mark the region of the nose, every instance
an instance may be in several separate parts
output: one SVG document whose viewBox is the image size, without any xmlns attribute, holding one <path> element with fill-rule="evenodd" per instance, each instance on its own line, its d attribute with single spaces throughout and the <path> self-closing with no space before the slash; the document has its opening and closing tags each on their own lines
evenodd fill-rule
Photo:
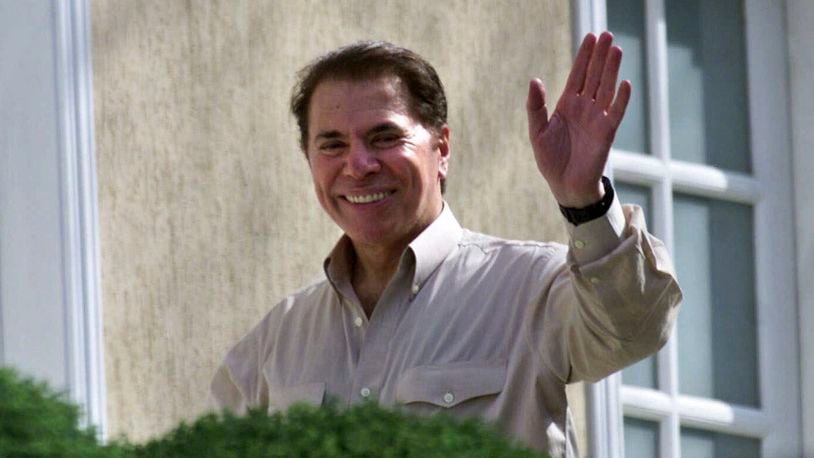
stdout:
<svg viewBox="0 0 814 458">
<path fill-rule="evenodd" d="M 375 154 L 362 142 L 356 142 L 351 145 L 345 161 L 345 174 L 355 179 L 363 179 L 369 175 L 377 173 L 381 169 L 381 165 Z"/>
</svg>

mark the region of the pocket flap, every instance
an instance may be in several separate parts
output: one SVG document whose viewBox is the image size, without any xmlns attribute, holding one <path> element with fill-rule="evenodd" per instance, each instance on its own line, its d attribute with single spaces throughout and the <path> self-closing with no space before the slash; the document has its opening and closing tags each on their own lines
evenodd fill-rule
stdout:
<svg viewBox="0 0 814 458">
<path fill-rule="evenodd" d="M 280 386 L 269 386 L 269 405 L 268 409 L 269 413 L 286 410 L 292 405 L 299 402 L 303 402 L 318 406 L 322 404 L 325 391 L 325 383 L 321 382 L 316 382 L 284 387 Z"/>
<path fill-rule="evenodd" d="M 505 383 L 506 373 L 506 361 L 502 362 L 468 362 L 439 365 L 418 366 L 409 369 L 403 374 L 398 382 L 396 396 L 398 402 L 404 404 L 419 402 L 429 403 L 442 407 L 449 408 L 467 400 L 482 396 L 493 395 L 501 392 Z"/>
</svg>

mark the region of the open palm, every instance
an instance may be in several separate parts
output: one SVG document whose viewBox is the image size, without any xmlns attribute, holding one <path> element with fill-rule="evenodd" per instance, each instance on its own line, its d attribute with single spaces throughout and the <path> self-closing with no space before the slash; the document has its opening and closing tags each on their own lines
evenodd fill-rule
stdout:
<svg viewBox="0 0 814 458">
<path fill-rule="evenodd" d="M 617 92 L 616 85 L 622 54 L 621 48 L 612 45 L 612 35 L 607 31 L 598 38 L 589 33 L 582 42 L 564 90 L 553 113 L 549 118 L 545 100 L 545 88 L 539 79 L 531 80 L 527 103 L 529 127 L 529 135 L 538 168 L 546 180 L 559 204 L 566 207 L 583 208 L 600 200 L 603 194 L 601 178 L 616 131 L 623 117 L 632 89 L 629 81 L 622 81 Z"/>
</svg>

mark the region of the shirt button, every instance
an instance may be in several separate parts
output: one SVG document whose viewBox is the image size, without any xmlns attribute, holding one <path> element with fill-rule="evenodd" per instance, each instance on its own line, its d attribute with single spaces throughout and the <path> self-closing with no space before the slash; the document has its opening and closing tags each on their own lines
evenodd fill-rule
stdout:
<svg viewBox="0 0 814 458">
<path fill-rule="evenodd" d="M 371 390 L 367 387 L 363 387 L 360 391 L 360 395 L 364 398 L 368 398 L 370 396 L 371 392 Z"/>
<path fill-rule="evenodd" d="M 600 283 L 600 279 L 596 277 L 591 277 L 590 280 L 591 283 L 594 284 L 598 284 Z"/>
<path fill-rule="evenodd" d="M 411 290 L 412 294 L 415 295 L 419 292 L 420 288 L 418 284 L 413 284 Z"/>
<path fill-rule="evenodd" d="M 443 397 L 444 402 L 448 404 L 451 404 L 454 400 L 454 396 L 451 392 L 447 392 Z"/>
<path fill-rule="evenodd" d="M 580 240 L 576 240 L 575 242 L 574 240 L 574 246 L 576 249 L 580 249 L 584 248 L 585 244 L 584 242 Z"/>
<path fill-rule="evenodd" d="M 357 316 L 354 320 L 354 324 L 357 328 L 362 326 L 363 322 L 362 318 Z"/>
</svg>

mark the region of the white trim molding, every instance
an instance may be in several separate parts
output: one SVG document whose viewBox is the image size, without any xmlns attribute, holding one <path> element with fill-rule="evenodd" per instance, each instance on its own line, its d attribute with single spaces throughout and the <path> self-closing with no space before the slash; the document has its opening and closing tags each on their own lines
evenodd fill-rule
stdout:
<svg viewBox="0 0 814 458">
<path fill-rule="evenodd" d="M 811 85 L 811 76 L 814 72 L 814 52 L 811 47 L 814 37 L 811 24 L 814 19 L 814 4 L 809 0 L 788 0 L 786 4 L 786 18 L 788 30 L 789 64 L 789 91 L 793 172 L 795 221 L 796 232 L 797 276 L 801 367 L 802 430 L 809 434 L 802 434 L 803 446 L 803 456 L 814 456 L 814 425 L 814 357 L 814 308 L 814 284 L 811 280 L 814 272 L 814 231 L 810 228 L 814 222 L 814 188 L 810 182 L 814 172 L 814 90 Z"/>
<path fill-rule="evenodd" d="M 61 161 L 61 181 L 63 268 L 66 315 L 65 324 L 67 383 L 70 397 L 84 407 L 84 424 L 94 426 L 99 436 L 104 439 L 106 432 L 106 400 L 99 255 L 98 218 L 92 94 L 92 74 L 89 5 L 86 0 L 63 1 L 55 0 L 53 4 L 55 17 L 56 73 Z"/>
</svg>

